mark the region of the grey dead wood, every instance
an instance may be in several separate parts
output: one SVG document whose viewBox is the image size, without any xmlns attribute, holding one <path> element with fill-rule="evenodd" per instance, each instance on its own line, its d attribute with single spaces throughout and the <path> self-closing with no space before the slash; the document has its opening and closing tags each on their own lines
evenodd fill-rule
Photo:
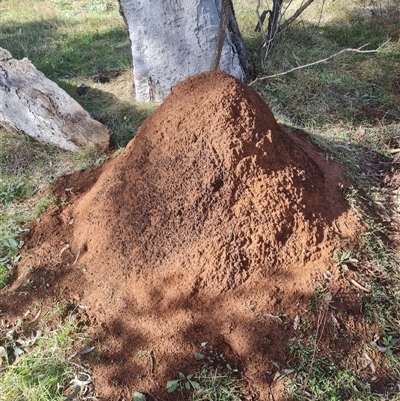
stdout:
<svg viewBox="0 0 400 401">
<path fill-rule="evenodd" d="M 103 150 L 109 147 L 110 132 L 105 126 L 91 117 L 79 104 L 54 82 L 49 79 L 42 73 L 26 58 L 19 60 L 14 59 L 9 51 L 0 47 L 0 124 L 9 126 L 16 130 L 32 137 L 39 141 L 49 143 L 63 149 L 71 151 L 78 151 L 82 148 L 89 147 L 96 147 Z"/>
</svg>

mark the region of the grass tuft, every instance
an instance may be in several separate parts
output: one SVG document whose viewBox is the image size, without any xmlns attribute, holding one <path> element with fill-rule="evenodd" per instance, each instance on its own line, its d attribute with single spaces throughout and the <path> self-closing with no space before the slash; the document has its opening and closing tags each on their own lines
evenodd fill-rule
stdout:
<svg viewBox="0 0 400 401">
<path fill-rule="evenodd" d="M 238 401 L 242 400 L 242 396 L 238 384 L 237 378 L 233 377 L 231 373 L 223 371 L 221 368 L 215 367 L 204 366 L 196 375 L 195 377 L 199 384 L 199 388 L 194 391 L 192 401 Z"/>
<path fill-rule="evenodd" d="M 44 333 L 38 331 L 32 337 L 26 338 L 16 331 L 10 330 L 6 332 L 0 333 L 0 342 L 2 351 L 2 396 L 6 400 L 26 400 L 49 401 L 64 400 L 64 393 L 68 383 L 73 377 L 76 372 L 77 368 L 67 357 L 72 354 L 77 328 L 73 320 L 68 320 L 51 331 Z"/>
</svg>

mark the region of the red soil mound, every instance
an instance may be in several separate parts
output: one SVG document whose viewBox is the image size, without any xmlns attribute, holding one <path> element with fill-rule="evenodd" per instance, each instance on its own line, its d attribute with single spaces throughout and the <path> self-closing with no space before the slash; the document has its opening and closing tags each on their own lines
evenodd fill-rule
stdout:
<svg viewBox="0 0 400 401">
<path fill-rule="evenodd" d="M 236 287 L 249 279 L 254 282 L 277 270 L 292 273 L 292 266 L 319 259 L 330 223 L 343 211 L 337 208 L 337 200 L 328 195 L 324 175 L 313 160 L 280 130 L 270 110 L 254 91 L 227 75 L 216 73 L 197 76 L 178 86 L 160 108 L 144 123 L 135 139 L 77 207 L 75 219 L 74 249 L 86 249 L 80 262 L 94 265 L 120 280 L 121 272 L 135 280 L 145 276 L 165 274 L 170 278 L 184 276 L 187 296 L 199 291 L 216 294 Z"/>
<path fill-rule="evenodd" d="M 284 132 L 277 124 L 270 110 L 254 91 L 235 79 L 221 72 L 210 72 L 193 77 L 178 85 L 152 116 L 148 118 L 123 153 L 103 167 L 102 173 L 89 192 L 78 200 L 94 173 L 87 172 L 60 180 L 57 189 L 69 189 L 67 194 L 73 205 L 45 216 L 34 230 L 30 245 L 30 265 L 36 256 L 37 267 L 43 266 L 46 253 L 62 260 L 64 274 L 60 280 L 64 292 L 77 304 L 86 306 L 88 315 L 100 324 L 97 333 L 99 355 L 93 360 L 95 384 L 99 394 L 109 399 L 118 399 L 116 393 L 124 385 L 128 394 L 135 390 L 150 391 L 165 400 L 177 398 L 165 394 L 165 381 L 176 378 L 179 370 L 188 373 L 195 370 L 194 352 L 206 352 L 200 344 L 208 341 L 207 349 L 216 349 L 245 371 L 259 400 L 267 398 L 266 371 L 273 370 L 273 362 L 283 360 L 283 348 L 292 334 L 291 319 L 303 310 L 314 289 L 313 280 L 328 268 L 337 239 L 352 235 L 355 225 L 338 188 L 339 170 L 301 140 Z M 283 312 L 287 315 L 287 325 L 270 316 Z M 71 251 L 60 253 L 60 241 L 71 245 Z M 141 359 L 142 350 L 152 350 L 150 361 Z"/>
</svg>

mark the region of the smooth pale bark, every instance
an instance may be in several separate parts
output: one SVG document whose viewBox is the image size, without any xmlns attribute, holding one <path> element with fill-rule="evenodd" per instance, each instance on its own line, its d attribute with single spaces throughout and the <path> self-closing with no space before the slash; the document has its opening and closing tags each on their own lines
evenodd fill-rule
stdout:
<svg viewBox="0 0 400 401">
<path fill-rule="evenodd" d="M 81 148 L 91 146 L 105 149 L 109 146 L 110 131 L 100 123 L 92 118 L 80 105 L 61 88 L 39 71 L 35 67 L 28 59 L 19 60 L 13 59 L 11 53 L 4 49 L 0 48 L 0 123 L 5 124 L 40 141 L 49 143 L 66 150 L 77 151 Z"/>
<path fill-rule="evenodd" d="M 136 99 L 140 101 L 152 101 L 161 102 L 169 93 L 174 85 L 190 76 L 211 69 L 214 54 L 217 42 L 221 13 L 221 0 L 120 0 L 120 8 L 128 28 L 132 51 Z M 244 46 L 235 18 L 231 1 L 229 0 L 229 18 L 218 68 L 246 82 L 254 76 L 254 67 Z"/>
</svg>

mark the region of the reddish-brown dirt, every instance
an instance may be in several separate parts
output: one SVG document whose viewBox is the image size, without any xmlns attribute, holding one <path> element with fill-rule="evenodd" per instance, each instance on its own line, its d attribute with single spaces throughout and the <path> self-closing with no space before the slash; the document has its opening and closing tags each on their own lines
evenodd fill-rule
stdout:
<svg viewBox="0 0 400 401">
<path fill-rule="evenodd" d="M 97 170 L 81 172 L 58 180 L 54 188 L 59 201 L 57 206 L 43 215 L 31 228 L 18 273 L 4 300 L 3 313 L 11 316 L 28 302 L 27 297 L 16 296 L 31 269 L 44 278 L 29 301 L 67 299 L 81 315 L 82 322 L 89 323 L 96 348 L 90 360 L 96 392 L 102 400 L 128 400 L 134 390 L 148 392 L 163 400 L 179 399 L 179 394 L 166 395 L 165 382 L 178 376 L 178 371 L 192 373 L 201 365 L 193 359 L 196 352 L 206 354 L 216 350 L 241 371 L 249 392 L 256 400 L 283 399 L 277 385 L 270 386 L 272 372 L 286 363 L 285 348 L 293 334 L 293 318 L 305 313 L 317 282 L 327 270 L 333 281 L 338 275 L 332 263 L 333 251 L 344 241 L 350 241 L 359 228 L 357 220 L 349 211 L 340 188 L 342 170 L 319 151 L 297 136 L 281 129 L 263 100 L 250 88 L 222 72 L 208 72 L 188 79 L 175 87 L 171 95 L 146 121 L 124 151 Z"/>
</svg>

